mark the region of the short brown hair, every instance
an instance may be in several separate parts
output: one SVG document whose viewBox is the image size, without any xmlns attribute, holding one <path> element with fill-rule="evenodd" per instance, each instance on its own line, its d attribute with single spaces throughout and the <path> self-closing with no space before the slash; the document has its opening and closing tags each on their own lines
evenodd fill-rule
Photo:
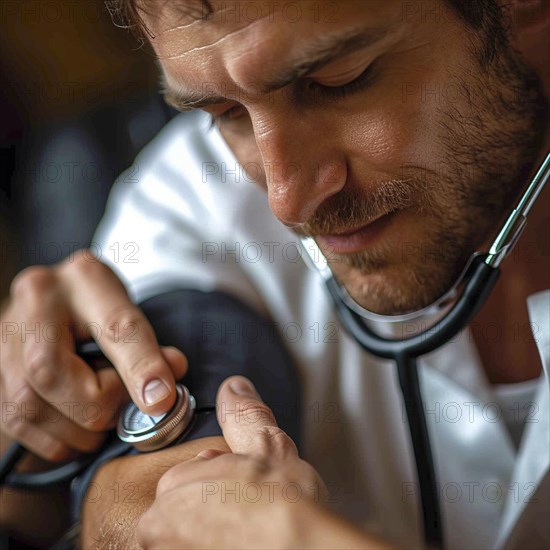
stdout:
<svg viewBox="0 0 550 550">
<path fill-rule="evenodd" d="M 116 26 L 129 29 L 138 37 L 145 35 L 152 36 L 152 34 L 146 26 L 140 13 L 147 10 L 147 4 L 152 4 L 152 0 L 105 0 L 104 2 Z M 190 3 L 189 0 L 176 0 L 179 4 L 186 15 L 197 19 L 206 18 L 214 11 L 209 0 L 194 0 Z M 172 1 L 170 0 L 163 0 L 166 2 Z M 157 2 L 162 0 L 153 0 Z"/>
<path fill-rule="evenodd" d="M 494 56 L 499 47 L 507 43 L 507 34 L 504 29 L 502 9 L 496 0 L 445 0 L 468 26 L 482 33 L 484 40 L 479 56 L 482 64 L 488 63 Z M 163 0 L 104 0 L 116 26 L 129 29 L 141 38 L 145 35 L 150 37 L 154 36 L 146 26 L 140 13 L 147 10 L 147 4 L 159 3 Z M 176 2 L 186 16 L 198 19 L 207 19 L 214 12 L 210 0 L 164 0 L 165 2 Z"/>
</svg>

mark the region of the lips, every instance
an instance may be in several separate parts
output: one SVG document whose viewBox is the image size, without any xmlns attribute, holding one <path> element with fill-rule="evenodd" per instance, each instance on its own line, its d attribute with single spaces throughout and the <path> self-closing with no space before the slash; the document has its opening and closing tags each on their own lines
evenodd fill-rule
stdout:
<svg viewBox="0 0 550 550">
<path fill-rule="evenodd" d="M 379 239 L 393 217 L 395 213 L 393 212 L 381 216 L 375 220 L 361 227 L 346 232 L 329 235 L 316 236 L 315 238 L 322 249 L 338 254 L 354 253 L 362 251 L 371 246 Z"/>
</svg>

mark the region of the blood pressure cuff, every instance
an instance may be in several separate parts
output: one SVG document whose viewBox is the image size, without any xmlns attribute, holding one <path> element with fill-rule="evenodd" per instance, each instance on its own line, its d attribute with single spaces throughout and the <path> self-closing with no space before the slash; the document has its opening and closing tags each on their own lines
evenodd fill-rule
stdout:
<svg viewBox="0 0 550 550">
<path fill-rule="evenodd" d="M 279 425 L 295 442 L 300 450 L 301 430 L 301 416 L 299 379 L 290 357 L 273 323 L 266 319 L 232 296 L 218 292 L 205 292 L 194 290 L 177 290 L 151 298 L 139 305 L 152 325 L 160 345 L 177 347 L 187 356 L 189 369 L 182 381 L 196 399 L 197 409 L 215 407 L 218 388 L 227 377 L 234 375 L 243 375 L 251 380 L 264 401 L 273 411 Z M 75 521 L 79 520 L 81 507 L 92 478 L 102 464 L 124 454 L 140 454 L 136 450 L 113 436 L 86 471 L 72 482 L 72 514 Z M 195 423 L 184 441 L 222 434 L 215 411 L 198 414 Z"/>
</svg>

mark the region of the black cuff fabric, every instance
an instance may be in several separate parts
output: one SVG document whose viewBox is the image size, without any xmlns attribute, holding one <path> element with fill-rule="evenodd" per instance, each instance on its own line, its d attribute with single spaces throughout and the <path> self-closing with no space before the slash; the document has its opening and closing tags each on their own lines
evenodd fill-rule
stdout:
<svg viewBox="0 0 550 550">
<path fill-rule="evenodd" d="M 184 441 L 222 434 L 214 409 L 218 388 L 227 377 L 238 374 L 248 377 L 254 384 L 265 402 L 273 411 L 280 427 L 290 435 L 300 450 L 301 418 L 299 380 L 291 360 L 273 324 L 231 296 L 217 292 L 208 293 L 194 290 L 177 290 L 150 299 L 139 305 L 152 325 L 160 345 L 175 346 L 186 355 L 189 365 L 188 372 L 182 381 L 196 399 L 198 413 L 194 424 Z M 101 465 L 119 456 L 127 454 L 140 454 L 137 450 L 113 436 L 88 469 L 73 481 L 71 511 L 75 522 L 79 519 L 82 505 L 93 477 Z"/>
<path fill-rule="evenodd" d="M 291 358 L 280 337 L 275 323 L 264 318 L 234 297 L 218 292 L 203 292 L 195 290 L 178 290 L 151 298 L 139 305 L 153 326 L 160 344 L 176 346 L 186 355 L 189 365 L 188 372 L 182 381 L 188 388 L 197 401 L 197 406 L 215 406 L 216 394 L 221 383 L 231 375 L 244 375 L 252 381 L 265 403 L 272 409 L 280 427 L 292 438 L 300 450 L 301 428 L 301 408 L 299 379 Z"/>
</svg>

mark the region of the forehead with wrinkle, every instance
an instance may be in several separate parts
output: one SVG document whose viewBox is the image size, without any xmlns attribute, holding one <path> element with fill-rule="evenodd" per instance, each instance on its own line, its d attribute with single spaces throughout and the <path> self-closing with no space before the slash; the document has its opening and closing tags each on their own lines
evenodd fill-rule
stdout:
<svg viewBox="0 0 550 550">
<path fill-rule="evenodd" d="M 142 15 L 147 27 L 152 31 L 153 37 L 151 41 L 157 55 L 161 60 L 184 56 L 193 51 L 200 51 L 227 40 L 233 35 L 242 39 L 244 33 L 238 34 L 242 29 L 258 29 L 253 33 L 246 33 L 246 39 L 253 39 L 249 47 L 253 46 L 255 33 L 263 32 L 272 37 L 280 33 L 284 33 L 284 28 L 294 33 L 299 33 L 306 29 L 320 31 L 332 31 L 335 26 L 348 20 L 352 23 L 357 23 L 357 17 L 367 13 L 374 24 L 380 23 L 387 25 L 388 19 L 396 21 L 402 18 L 401 0 L 369 0 L 365 5 L 364 0 L 296 0 L 292 2 L 285 0 L 210 0 L 211 13 L 201 0 L 143 0 L 150 8 Z"/>
<path fill-rule="evenodd" d="M 211 64 L 223 64 L 227 69 L 248 63 L 256 63 L 259 59 L 265 68 L 286 56 L 296 55 L 302 46 L 305 35 L 311 37 L 320 36 L 363 23 L 370 23 L 374 26 L 387 27 L 400 23 L 400 2 L 393 0 L 382 2 L 369 0 L 368 6 L 355 0 L 326 1 L 322 0 L 311 0 L 291 3 L 296 8 L 290 17 L 287 1 L 264 0 L 236 2 L 215 0 L 211 3 L 214 12 L 206 19 L 189 19 L 167 25 L 168 11 L 161 13 L 164 23 L 162 32 L 157 24 L 153 29 L 155 37 L 150 41 L 164 69 L 175 75 L 203 72 Z M 258 5 L 259 9 L 242 11 L 249 5 Z M 248 74 L 257 72 L 249 68 Z"/>
<path fill-rule="evenodd" d="M 239 46 L 250 49 L 267 38 L 275 42 L 286 41 L 290 47 L 294 41 L 294 37 L 299 38 L 305 32 L 321 33 L 331 32 L 344 25 L 355 25 L 361 22 L 356 19 L 368 16 L 369 22 L 375 26 L 388 27 L 401 22 L 400 0 L 386 0 L 382 2 L 371 0 L 365 5 L 362 1 L 352 0 L 327 1 L 323 0 L 303 0 L 290 3 L 286 0 L 222 0 L 210 0 L 213 11 L 207 18 L 177 17 L 174 6 L 180 2 L 172 1 L 167 4 L 162 0 L 153 0 L 161 3 L 157 6 L 162 9 L 153 15 L 144 14 L 144 19 L 148 27 L 152 29 L 154 36 L 151 43 L 158 57 L 163 63 L 168 60 L 203 52 L 207 54 L 215 48 L 219 50 L 230 44 L 233 51 L 240 50 Z M 202 4 L 199 0 L 193 0 L 191 4 L 198 6 Z M 258 6 L 251 10 L 249 6 Z"/>
<path fill-rule="evenodd" d="M 196 20 L 192 22 L 167 29 L 152 40 L 152 44 L 159 59 L 164 62 L 188 57 L 193 54 L 207 54 L 217 47 L 221 47 L 232 41 L 232 46 L 236 45 L 234 40 L 243 39 L 246 31 L 246 37 L 247 47 L 254 47 L 253 37 L 255 28 L 260 27 L 260 31 L 267 35 L 273 34 L 268 27 L 261 27 L 261 23 L 266 21 L 264 17 L 253 20 L 244 20 L 236 21 L 228 20 L 218 24 L 214 21 L 205 22 Z M 271 21 L 271 25 L 277 24 L 278 19 L 275 15 Z"/>
<path fill-rule="evenodd" d="M 212 0 L 135 0 L 138 13 L 145 23 L 150 35 L 155 36 L 180 25 L 185 26 L 194 22 L 207 19 L 211 14 Z"/>
</svg>

